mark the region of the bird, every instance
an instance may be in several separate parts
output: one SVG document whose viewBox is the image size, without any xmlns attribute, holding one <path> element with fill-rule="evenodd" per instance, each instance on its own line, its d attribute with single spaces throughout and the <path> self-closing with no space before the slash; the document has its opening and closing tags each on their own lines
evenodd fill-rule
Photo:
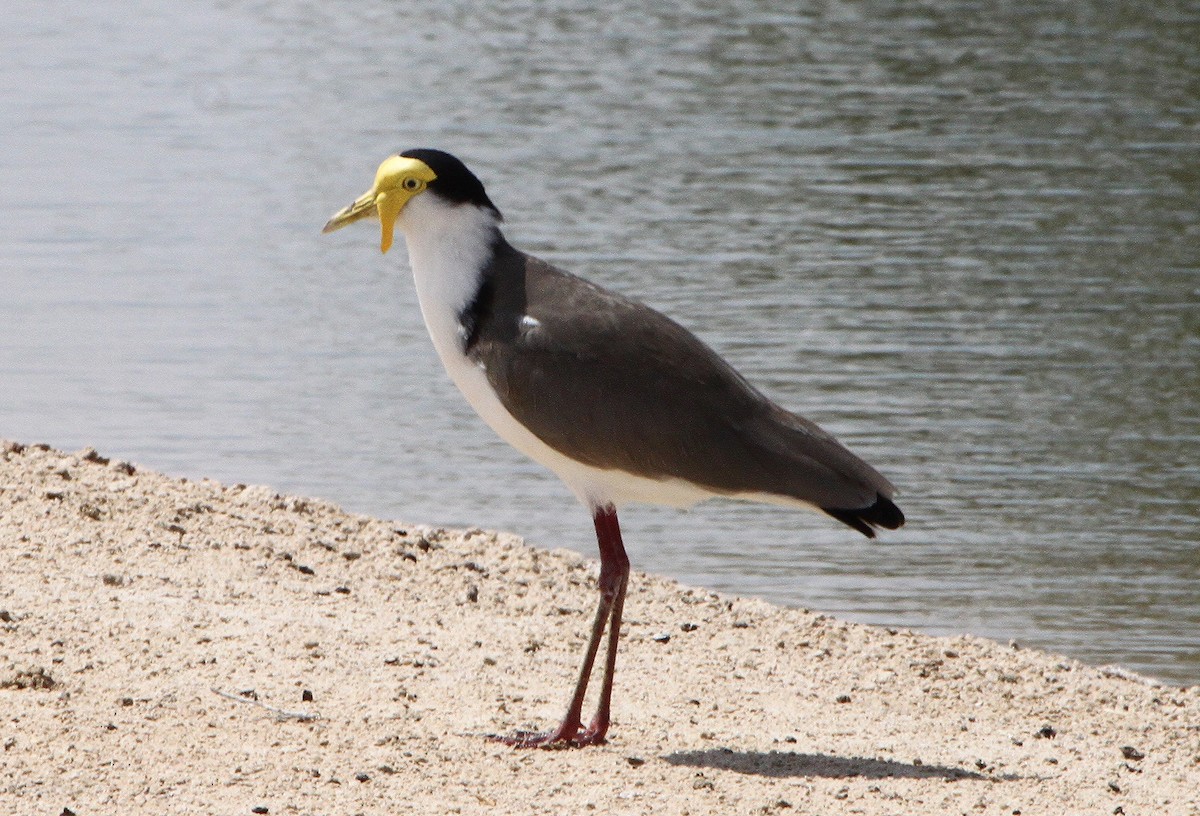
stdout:
<svg viewBox="0 0 1200 816">
<path fill-rule="evenodd" d="M 619 526 L 618 507 L 634 502 L 686 507 L 715 496 L 817 509 L 869 538 L 905 523 L 891 482 L 814 423 L 774 403 L 690 331 L 660 312 L 515 248 L 500 229 L 504 219 L 477 176 L 458 158 L 441 150 L 420 147 L 391 155 L 379 165 L 372 188 L 328 219 L 326 234 L 368 217 L 381 222 L 380 250 L 389 251 L 397 228 L 404 234 L 421 314 L 445 370 L 474 410 L 507 443 L 556 474 L 592 515 L 600 555 L 599 600 L 582 663 L 564 718 L 554 729 L 489 736 L 517 748 L 585 746 L 605 743 L 609 731 L 618 642 L 630 569 Z M 608 629 L 595 716 L 585 726 L 582 711 L 595 660 Z"/>
</svg>

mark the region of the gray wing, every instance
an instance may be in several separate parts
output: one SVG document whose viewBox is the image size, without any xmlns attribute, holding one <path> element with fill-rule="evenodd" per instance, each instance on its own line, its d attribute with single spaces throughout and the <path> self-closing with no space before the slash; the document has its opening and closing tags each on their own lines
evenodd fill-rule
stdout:
<svg viewBox="0 0 1200 816">
<path fill-rule="evenodd" d="M 598 468 L 618 470 L 654 479 L 674 478 L 696 483 L 720 494 L 763 493 L 792 498 L 826 508 L 863 508 L 892 495 L 892 486 L 881 475 L 813 423 L 775 405 L 690 332 L 651 308 L 603 289 L 518 252 L 494 270 L 504 280 L 473 327 L 467 353 L 483 366 L 504 407 L 546 444 L 573 459 Z"/>
</svg>

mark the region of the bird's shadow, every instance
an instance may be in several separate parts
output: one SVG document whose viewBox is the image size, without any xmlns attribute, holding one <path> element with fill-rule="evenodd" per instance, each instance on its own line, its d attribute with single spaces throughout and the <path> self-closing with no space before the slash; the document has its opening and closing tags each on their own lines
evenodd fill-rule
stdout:
<svg viewBox="0 0 1200 816">
<path fill-rule="evenodd" d="M 955 767 L 910 763 L 881 759 L 787 752 L 741 752 L 723 748 L 676 752 L 662 757 L 672 765 L 712 768 L 745 774 L 779 778 L 794 777 L 855 778 L 878 779 L 893 778 L 963 780 L 991 780 L 995 778 Z"/>
</svg>

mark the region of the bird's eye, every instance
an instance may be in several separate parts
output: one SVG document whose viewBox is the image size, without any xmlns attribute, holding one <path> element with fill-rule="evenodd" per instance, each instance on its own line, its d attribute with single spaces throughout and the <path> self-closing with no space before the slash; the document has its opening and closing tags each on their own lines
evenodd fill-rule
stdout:
<svg viewBox="0 0 1200 816">
<path fill-rule="evenodd" d="M 406 177 L 402 183 L 404 188 L 409 191 L 416 191 L 422 186 L 422 182 L 418 179 L 414 177 Z"/>
</svg>

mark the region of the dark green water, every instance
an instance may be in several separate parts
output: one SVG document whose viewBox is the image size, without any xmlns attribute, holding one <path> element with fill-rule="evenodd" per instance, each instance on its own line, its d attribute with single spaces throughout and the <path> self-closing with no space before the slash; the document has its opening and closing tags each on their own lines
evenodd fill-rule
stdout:
<svg viewBox="0 0 1200 816">
<path fill-rule="evenodd" d="M 10 14 L 0 34 L 0 282 L 0 436 L 76 449 L 86 445 L 180 475 L 257 483 L 338 500 L 350 509 L 404 520 L 514 529 L 539 545 L 593 552 L 589 520 L 557 482 L 492 438 L 445 379 L 424 334 L 402 252 L 380 258 L 370 229 L 320 236 L 323 220 L 367 185 L 380 158 L 404 146 L 439 146 L 460 154 L 486 180 L 517 244 L 664 309 L 699 333 L 776 399 L 831 428 L 897 482 L 910 526 L 874 545 L 814 515 L 717 502 L 687 512 L 631 507 L 622 517 L 635 565 L 685 581 L 890 625 L 1009 638 L 1184 683 L 1200 682 L 1200 15 L 1195 3 L 871 3 L 397 3 L 369 0 L 353 4 L 93 4 Z"/>
</svg>

